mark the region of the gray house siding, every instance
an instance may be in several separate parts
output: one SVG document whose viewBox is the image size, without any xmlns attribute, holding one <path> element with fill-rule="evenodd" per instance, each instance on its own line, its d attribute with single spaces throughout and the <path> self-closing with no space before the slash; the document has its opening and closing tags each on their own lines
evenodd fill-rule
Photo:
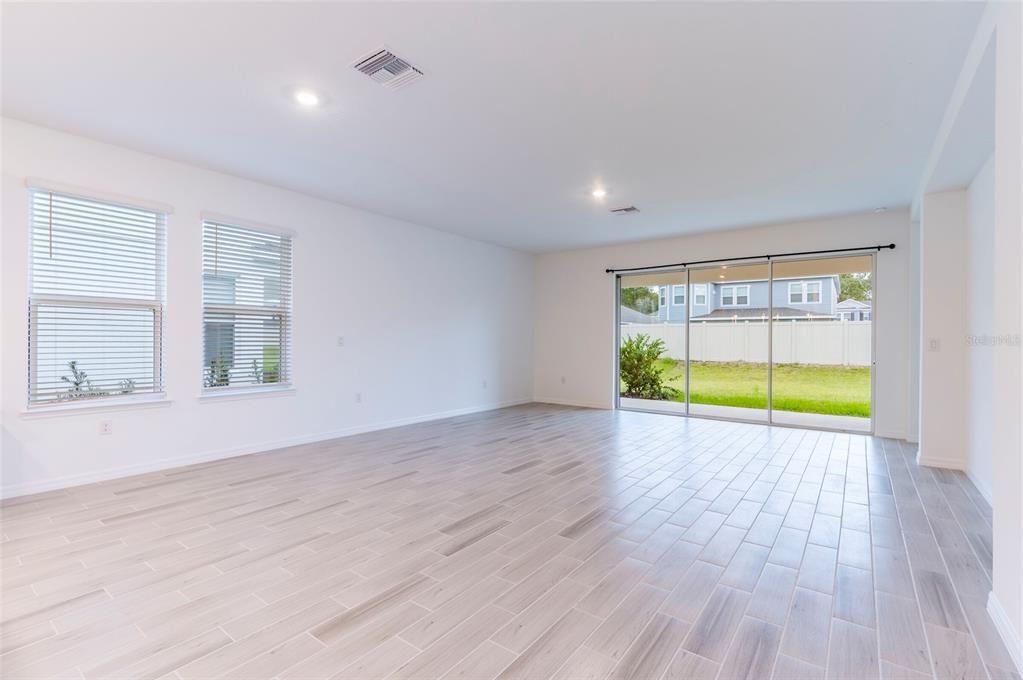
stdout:
<svg viewBox="0 0 1023 680">
<path fill-rule="evenodd" d="M 685 318 L 687 307 L 690 302 L 688 298 L 693 293 L 690 291 L 684 296 L 685 304 L 675 304 L 674 286 L 663 286 L 658 289 L 658 296 L 662 294 L 663 288 L 666 301 L 666 305 L 660 307 L 655 316 L 658 322 L 676 322 L 681 323 Z M 714 309 L 712 298 L 713 284 L 705 284 L 709 289 L 706 295 L 704 304 L 695 304 L 693 308 L 693 317 L 708 313 Z M 701 284 L 693 284 L 694 289 Z"/>
<path fill-rule="evenodd" d="M 834 315 L 839 293 L 837 276 L 822 277 L 793 280 L 775 280 L 774 285 L 773 305 L 777 307 L 787 307 L 805 310 L 809 313 Z M 803 284 L 811 282 L 819 283 L 821 290 L 821 299 L 819 303 L 806 303 L 806 295 L 807 291 Z M 803 302 L 791 302 L 789 295 L 789 283 L 799 285 L 803 294 Z"/>
<path fill-rule="evenodd" d="M 837 276 L 826 276 L 801 279 L 775 279 L 773 286 L 773 307 L 794 309 L 818 316 L 832 316 L 836 314 L 835 309 L 839 293 Z M 712 283 L 707 284 L 706 304 L 695 304 L 691 316 L 695 318 L 717 311 L 762 309 L 766 315 L 768 307 L 768 281 L 750 281 L 746 282 Z M 673 286 L 665 286 L 658 289 L 659 298 L 663 294 L 666 304 L 660 307 L 654 316 L 658 322 L 681 323 L 685 319 L 690 296 L 695 297 L 693 291 L 699 284 L 693 284 L 687 292 L 685 304 L 676 304 Z M 741 299 L 743 293 L 748 290 L 748 303 L 741 305 L 725 305 L 722 300 L 725 292 L 731 291 L 733 299 Z M 790 302 L 789 283 L 798 284 L 800 293 L 796 302 Z M 820 302 L 807 302 L 809 291 L 814 291 L 819 284 Z"/>
</svg>

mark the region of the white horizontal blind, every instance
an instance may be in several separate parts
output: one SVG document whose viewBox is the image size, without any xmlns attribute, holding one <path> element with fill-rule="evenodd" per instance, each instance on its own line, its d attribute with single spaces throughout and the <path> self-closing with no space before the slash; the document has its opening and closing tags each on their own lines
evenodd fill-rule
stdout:
<svg viewBox="0 0 1023 680">
<path fill-rule="evenodd" d="M 162 340 L 164 292 L 166 215 L 150 210 L 38 189 L 30 189 L 29 378 L 29 403 L 87 400 L 163 391 Z"/>
<path fill-rule="evenodd" d="M 259 388 L 290 383 L 291 361 L 292 238 L 260 229 L 203 220 L 203 327 L 204 349 L 202 376 L 204 390 L 210 392 L 234 388 Z"/>
</svg>

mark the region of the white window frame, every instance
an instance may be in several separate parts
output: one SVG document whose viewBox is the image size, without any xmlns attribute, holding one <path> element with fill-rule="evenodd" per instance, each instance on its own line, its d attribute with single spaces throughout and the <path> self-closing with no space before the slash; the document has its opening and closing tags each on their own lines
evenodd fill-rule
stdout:
<svg viewBox="0 0 1023 680">
<path fill-rule="evenodd" d="M 686 286 L 683 284 L 677 284 L 672 286 L 672 305 L 681 306 L 686 304 Z M 681 292 L 681 303 L 678 299 Z"/>
<path fill-rule="evenodd" d="M 667 307 L 668 286 L 658 286 L 659 300 L 659 308 Z"/>
<path fill-rule="evenodd" d="M 202 288 L 201 336 L 205 344 L 206 336 L 206 313 L 237 314 L 251 313 L 281 316 L 283 329 L 279 354 L 279 380 L 272 382 L 240 385 L 208 386 L 202 383 L 200 396 L 202 400 L 254 396 L 270 396 L 274 393 L 294 393 L 293 375 L 294 369 L 292 356 L 294 265 L 294 234 L 288 230 L 205 212 L 200 222 L 203 235 L 202 255 L 203 263 L 201 268 Z M 291 259 L 288 264 L 287 299 L 278 305 L 206 304 L 205 297 L 206 276 L 205 259 L 205 232 L 207 225 L 219 225 L 247 230 L 287 240 Z M 203 344 L 203 375 L 205 380 L 207 367 L 205 360 L 206 348 Z"/>
<path fill-rule="evenodd" d="M 750 285 L 746 284 L 740 284 L 738 285 L 729 285 L 721 287 L 721 307 L 750 307 Z M 745 290 L 746 303 L 739 303 L 738 299 L 741 295 L 739 291 L 743 289 Z M 726 291 L 730 291 L 731 303 L 725 303 Z"/>
<path fill-rule="evenodd" d="M 804 304 L 804 297 L 803 282 L 800 281 L 788 282 L 788 304 Z"/>
<path fill-rule="evenodd" d="M 804 283 L 804 294 L 805 304 L 820 304 L 823 300 L 823 287 L 821 281 L 809 281 Z M 814 289 L 816 289 L 817 300 L 811 300 L 810 296 Z"/>
<path fill-rule="evenodd" d="M 707 284 L 693 284 L 692 298 L 693 300 L 693 306 L 707 306 Z"/>
<path fill-rule="evenodd" d="M 788 283 L 788 292 L 789 304 L 806 305 L 822 304 L 823 298 L 823 286 L 821 281 L 794 281 Z M 817 300 L 811 300 L 810 296 L 813 291 L 817 296 Z M 797 294 L 799 299 L 794 299 Z"/>
<path fill-rule="evenodd" d="M 119 407 L 167 401 L 164 382 L 165 372 L 163 363 L 164 333 L 164 314 L 166 287 L 167 217 L 173 210 L 168 206 L 91 190 L 56 184 L 30 178 L 25 181 L 29 199 L 28 218 L 29 222 L 28 287 L 28 381 L 26 387 L 26 413 L 87 409 L 115 409 Z M 33 265 L 34 219 L 32 196 L 38 193 L 52 196 L 61 196 L 95 203 L 153 213 L 157 217 L 156 244 L 155 296 L 151 299 L 99 297 L 85 295 L 37 293 L 33 291 L 34 269 Z M 153 314 L 153 364 L 152 389 L 128 393 L 112 391 L 108 394 L 69 400 L 59 399 L 33 400 L 32 396 L 37 382 L 37 367 L 40 307 L 49 306 L 117 310 L 148 310 Z"/>
</svg>

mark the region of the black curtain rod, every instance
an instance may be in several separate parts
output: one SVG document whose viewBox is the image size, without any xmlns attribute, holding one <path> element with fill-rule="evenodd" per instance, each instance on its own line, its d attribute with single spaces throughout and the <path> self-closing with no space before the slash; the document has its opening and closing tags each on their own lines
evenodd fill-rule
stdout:
<svg viewBox="0 0 1023 680">
<path fill-rule="evenodd" d="M 615 269 L 611 268 L 605 269 L 606 273 L 614 273 L 652 270 L 681 267 L 685 268 L 695 265 L 752 260 L 770 260 L 774 258 L 813 255 L 818 255 L 875 250 L 879 252 L 884 249 L 895 249 L 895 243 L 862 247 L 785 253 L 715 259 L 640 267 Z"/>
</svg>

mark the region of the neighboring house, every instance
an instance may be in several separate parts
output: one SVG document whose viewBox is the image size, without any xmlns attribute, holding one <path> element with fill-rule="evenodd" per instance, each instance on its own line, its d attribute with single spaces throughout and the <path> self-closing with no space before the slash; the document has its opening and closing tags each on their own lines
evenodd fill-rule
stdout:
<svg viewBox="0 0 1023 680">
<path fill-rule="evenodd" d="M 686 299 L 687 292 L 685 285 L 662 286 L 658 288 L 659 310 L 651 316 L 660 323 L 682 323 L 686 316 L 688 304 L 692 305 L 691 318 L 702 320 L 745 318 L 765 318 L 769 312 L 768 293 L 768 282 L 763 280 L 691 284 L 691 300 Z M 773 317 L 785 319 L 838 319 L 839 276 L 823 276 L 796 279 L 775 279 L 773 283 Z M 869 304 L 866 312 L 869 319 Z"/>
<path fill-rule="evenodd" d="M 840 302 L 836 305 L 836 312 L 841 320 L 855 321 L 870 321 L 872 317 L 872 311 L 871 304 L 853 299 L 847 299 Z"/>
</svg>

